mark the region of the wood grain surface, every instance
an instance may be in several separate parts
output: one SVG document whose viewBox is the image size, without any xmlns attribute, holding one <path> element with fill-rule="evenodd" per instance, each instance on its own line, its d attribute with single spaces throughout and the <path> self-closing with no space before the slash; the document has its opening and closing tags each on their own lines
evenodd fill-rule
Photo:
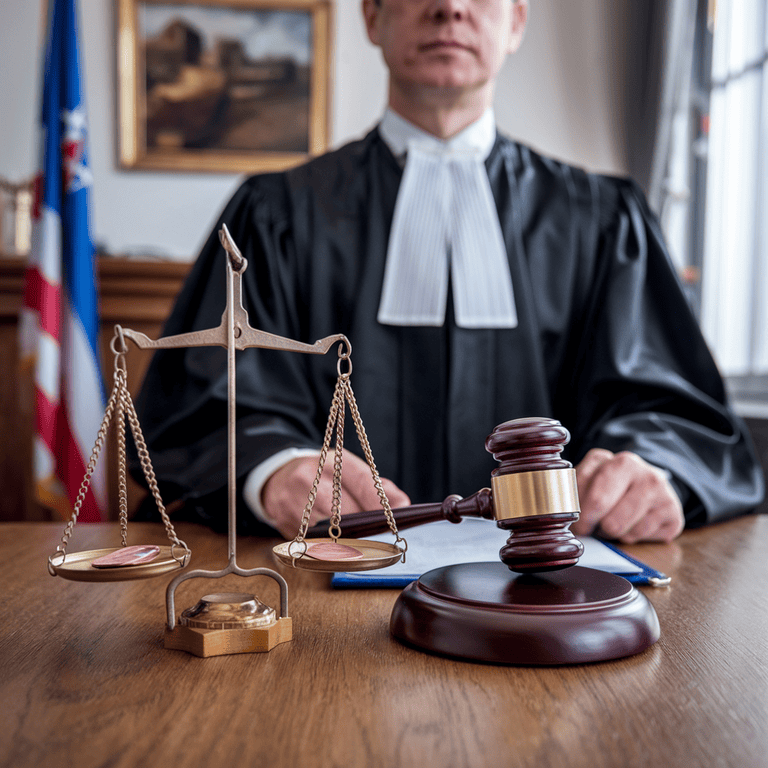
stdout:
<svg viewBox="0 0 768 768">
<path fill-rule="evenodd" d="M 558 668 L 518 668 L 468 663 L 426 655 L 392 640 L 387 625 L 397 590 L 330 590 L 329 575 L 280 569 L 288 581 L 294 639 L 267 653 L 201 658 L 163 648 L 166 577 L 115 584 L 76 583 L 48 576 L 45 563 L 61 536 L 61 525 L 48 523 L 1 523 L 0 550 L 6 584 L 6 615 L 0 631 L 0 765 L 15 768 L 47 765 L 64 767 L 293 766 L 459 768 L 463 766 L 720 767 L 749 768 L 768 765 L 768 517 L 760 515 L 685 533 L 674 544 L 632 546 L 627 551 L 672 576 L 672 587 L 643 589 L 660 615 L 661 640 L 641 655 L 613 662 Z M 222 581 L 188 580 L 175 593 L 179 611 L 211 592 L 249 591 L 275 606 L 278 592 L 270 579 L 229 576 Z M 217 569 L 227 562 L 227 538 L 190 524 L 176 527 L 193 551 L 192 567 Z M 119 545 L 117 525 L 78 525 L 70 550 Z M 269 540 L 240 539 L 237 562 L 243 567 L 273 566 Z M 129 525 L 129 544 L 164 543 L 164 529 L 150 524 Z"/>
</svg>

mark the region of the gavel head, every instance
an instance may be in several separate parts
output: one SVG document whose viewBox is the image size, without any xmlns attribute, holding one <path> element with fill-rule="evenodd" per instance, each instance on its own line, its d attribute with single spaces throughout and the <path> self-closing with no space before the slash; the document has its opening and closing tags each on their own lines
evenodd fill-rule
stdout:
<svg viewBox="0 0 768 768">
<path fill-rule="evenodd" d="M 500 553 L 501 559 L 511 570 L 522 573 L 558 570 L 575 564 L 583 552 L 583 545 L 568 528 L 577 520 L 580 512 L 575 471 L 570 463 L 560 457 L 561 451 L 571 438 L 568 432 L 557 420 L 545 418 L 521 418 L 498 425 L 486 440 L 486 448 L 501 465 L 492 472 L 492 488 L 494 517 L 499 527 L 511 533 Z"/>
</svg>

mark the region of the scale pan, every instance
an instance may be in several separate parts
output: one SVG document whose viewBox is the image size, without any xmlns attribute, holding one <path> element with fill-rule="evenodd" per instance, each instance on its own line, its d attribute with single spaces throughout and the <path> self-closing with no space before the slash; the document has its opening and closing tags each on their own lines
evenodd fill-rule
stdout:
<svg viewBox="0 0 768 768">
<path fill-rule="evenodd" d="M 180 564 L 171 554 L 171 546 L 160 546 L 158 555 L 151 561 L 143 564 L 106 568 L 96 568 L 91 563 L 95 560 L 123 548 L 110 548 L 68 553 L 63 563 L 56 565 L 52 563 L 52 568 L 58 576 L 68 580 L 94 582 L 109 582 L 134 580 L 159 576 L 180 568 Z"/>
<path fill-rule="evenodd" d="M 393 565 L 402 559 L 403 551 L 393 544 L 362 539 L 344 538 L 338 538 L 336 543 L 354 548 L 362 553 L 362 557 L 357 559 L 331 560 L 316 559 L 306 555 L 298 557 L 294 560 L 289 553 L 289 548 L 293 542 L 287 541 L 273 547 L 273 552 L 278 561 L 285 565 L 306 570 L 328 572 L 346 572 L 378 569 Z M 320 544 L 333 544 L 333 540 L 329 538 L 305 539 L 307 545 Z"/>
</svg>

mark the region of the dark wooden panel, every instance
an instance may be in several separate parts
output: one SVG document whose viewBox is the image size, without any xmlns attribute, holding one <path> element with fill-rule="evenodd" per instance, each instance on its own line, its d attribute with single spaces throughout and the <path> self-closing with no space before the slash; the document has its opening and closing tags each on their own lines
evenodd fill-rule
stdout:
<svg viewBox="0 0 768 768">
<path fill-rule="evenodd" d="M 18 328 L 17 317 L 22 304 L 24 281 L 24 260 L 15 258 L 0 258 L 0 409 L 0 521 L 53 519 L 51 513 L 30 499 L 31 484 L 33 411 L 32 382 L 30 373 L 23 374 L 19 369 Z M 112 390 L 113 356 L 108 347 L 117 323 L 157 337 L 191 265 L 186 263 L 103 258 L 99 260 L 99 281 L 102 319 L 101 346 L 106 388 Z M 136 394 L 151 358 L 149 353 L 131 347 L 127 359 L 130 392 Z M 117 519 L 117 464 L 114 430 L 110 430 L 108 450 L 109 519 Z M 132 510 L 145 493 L 129 479 L 129 506 Z"/>
</svg>

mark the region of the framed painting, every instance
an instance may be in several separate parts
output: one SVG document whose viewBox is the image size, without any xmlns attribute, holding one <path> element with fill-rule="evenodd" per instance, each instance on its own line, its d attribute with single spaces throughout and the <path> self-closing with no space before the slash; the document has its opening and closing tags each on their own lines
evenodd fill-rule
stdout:
<svg viewBox="0 0 768 768">
<path fill-rule="evenodd" d="M 119 154 L 121 166 L 135 169 L 248 173 L 285 169 L 327 149 L 331 51 L 330 0 L 118 0 Z"/>
</svg>

